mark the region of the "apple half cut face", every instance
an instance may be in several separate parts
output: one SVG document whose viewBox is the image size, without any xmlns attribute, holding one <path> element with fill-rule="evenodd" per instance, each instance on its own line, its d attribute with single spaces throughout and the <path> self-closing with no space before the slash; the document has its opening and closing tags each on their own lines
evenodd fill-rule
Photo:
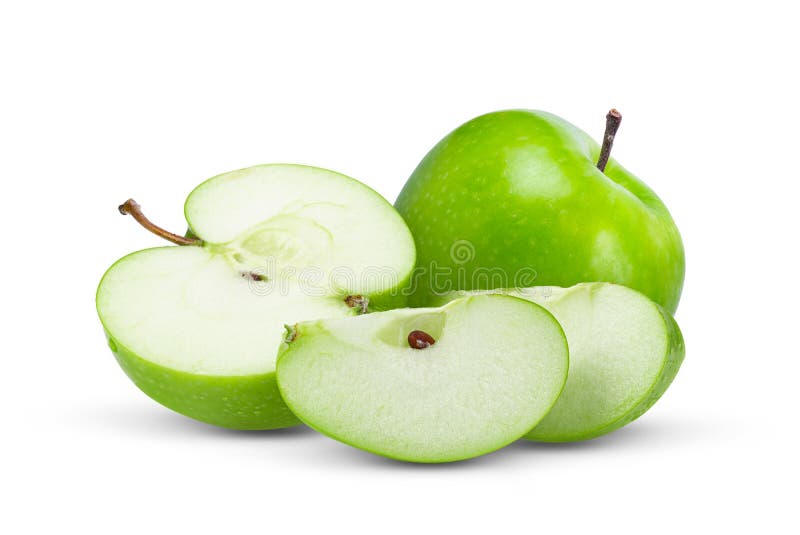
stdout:
<svg viewBox="0 0 800 535">
<path fill-rule="evenodd" d="M 568 366 L 568 350 L 563 331 L 551 314 L 541 307 L 522 299 L 497 295 L 483 295 L 456 300 L 440 308 L 401 309 L 344 319 L 329 319 L 301 323 L 289 328 L 278 357 L 277 376 L 280 391 L 292 411 L 309 426 L 339 441 L 376 454 L 400 460 L 425 463 L 458 461 L 494 451 L 520 438 L 550 410 L 565 384 Z"/>
<path fill-rule="evenodd" d="M 171 409 L 204 422 L 236 429 L 267 429 L 299 424 L 280 397 L 274 378 L 276 352 L 282 340 L 284 325 L 310 319 L 349 316 L 373 309 L 402 305 L 415 258 L 413 240 L 403 221 L 386 200 L 354 179 L 323 169 L 294 165 L 263 165 L 220 175 L 203 183 L 190 194 L 184 207 L 191 235 L 198 237 L 194 245 L 161 247 L 136 252 L 119 260 L 105 274 L 97 291 L 97 309 L 112 350 L 126 373 L 149 396 Z"/>
<path fill-rule="evenodd" d="M 569 376 L 563 392 L 551 411 L 525 438 L 538 441 L 560 442 L 590 439 L 606 434 L 631 422 L 646 412 L 664 393 L 676 375 L 684 358 L 685 348 L 681 332 L 673 317 L 660 306 L 642 294 L 626 287 L 608 283 L 582 283 L 569 288 L 543 287 L 491 291 L 523 298 L 541 305 L 551 312 L 561 324 L 567 336 L 570 354 Z M 454 296 L 463 296 L 463 292 L 455 292 Z"/>
</svg>

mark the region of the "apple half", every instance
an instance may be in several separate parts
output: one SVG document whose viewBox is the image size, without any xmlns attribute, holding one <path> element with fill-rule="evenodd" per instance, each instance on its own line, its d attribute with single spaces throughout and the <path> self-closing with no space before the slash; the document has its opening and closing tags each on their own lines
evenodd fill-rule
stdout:
<svg viewBox="0 0 800 535">
<path fill-rule="evenodd" d="M 590 439 L 606 434 L 628 424 L 646 412 L 663 394 L 676 376 L 685 355 L 684 341 L 677 323 L 665 309 L 637 291 L 620 285 L 605 283 L 583 283 L 568 288 L 548 287 L 452 293 L 449 298 L 497 293 L 519 297 L 541 305 L 553 314 L 566 332 L 570 353 L 570 367 L 567 383 L 559 399 L 543 420 L 526 435 L 527 439 L 549 442 L 560 442 Z"/>
<path fill-rule="evenodd" d="M 337 440 L 379 455 L 406 461 L 429 463 L 462 460 L 494 451 L 522 437 L 550 410 L 564 387 L 568 368 L 568 351 L 564 333 L 555 318 L 542 307 L 521 299 L 496 294 L 462 298 L 439 308 L 401 309 L 344 319 L 339 318 L 300 323 L 289 328 L 278 355 L 277 382 L 288 407 L 309 426 Z"/>
<path fill-rule="evenodd" d="M 204 182 L 189 195 L 184 210 L 190 228 L 186 239 L 149 225 L 151 230 L 182 245 L 140 250 L 119 260 L 104 274 L 97 292 L 97 309 L 111 348 L 121 366 L 138 387 L 161 404 L 200 421 L 235 429 L 269 429 L 299 424 L 280 397 L 274 376 L 276 352 L 283 337 L 284 325 L 310 319 L 357 315 L 367 310 L 402 306 L 415 259 L 413 240 L 405 224 L 387 201 L 360 182 L 332 171 L 297 165 L 264 165 L 223 174 Z M 148 224 L 132 200 L 119 208 Z"/>
</svg>

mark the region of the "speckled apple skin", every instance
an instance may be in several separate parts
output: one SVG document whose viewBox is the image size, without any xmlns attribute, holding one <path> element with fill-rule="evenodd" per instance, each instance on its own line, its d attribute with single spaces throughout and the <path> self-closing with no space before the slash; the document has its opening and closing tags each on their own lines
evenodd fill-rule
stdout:
<svg viewBox="0 0 800 535">
<path fill-rule="evenodd" d="M 593 281 L 618 283 L 640 291 L 674 314 L 678 304 L 684 279 L 685 261 L 681 236 L 669 212 L 655 193 L 611 158 L 604 173 L 595 168 L 600 147 L 587 134 L 561 118 L 542 111 L 512 110 L 492 113 L 473 119 L 449 134 L 428 153 L 411 176 L 394 204 L 414 234 L 417 252 L 417 274 L 410 302 L 413 306 L 425 306 L 435 301 L 436 296 L 448 291 L 543 285 L 566 286 Z"/>
<path fill-rule="evenodd" d="M 274 372 L 237 376 L 212 376 L 189 373 L 163 367 L 143 359 L 117 342 L 105 331 L 109 346 L 121 367 L 131 380 L 146 394 L 159 403 L 177 412 L 203 422 L 226 428 L 242 430 L 257 430 L 282 428 L 301 424 L 281 399 Z"/>
</svg>

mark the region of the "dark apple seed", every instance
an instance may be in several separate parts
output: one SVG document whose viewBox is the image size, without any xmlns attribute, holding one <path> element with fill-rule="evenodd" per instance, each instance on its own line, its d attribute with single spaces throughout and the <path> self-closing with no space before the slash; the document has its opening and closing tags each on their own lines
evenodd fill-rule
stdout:
<svg viewBox="0 0 800 535">
<path fill-rule="evenodd" d="M 424 349 L 429 347 L 435 344 L 434 338 L 427 333 L 423 331 L 419 330 L 414 330 L 409 333 L 408 338 L 408 342 L 410 347 L 416 349 Z"/>
</svg>

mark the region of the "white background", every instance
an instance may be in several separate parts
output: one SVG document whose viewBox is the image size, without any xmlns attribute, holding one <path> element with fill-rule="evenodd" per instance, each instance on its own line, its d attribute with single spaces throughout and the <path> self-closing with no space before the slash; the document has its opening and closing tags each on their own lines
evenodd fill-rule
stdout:
<svg viewBox="0 0 800 535">
<path fill-rule="evenodd" d="M 493 2 L 472 3 L 228 2 L 20 2 L 0 8 L 0 148 L 2 241 L 2 458 L 2 533 L 211 533 L 300 532 L 443 533 L 468 532 L 685 533 L 739 529 L 783 534 L 797 529 L 797 429 L 798 229 L 798 22 L 788 2 Z M 183 198 L 201 179 L 260 162 L 298 162 L 328 167 L 360 179 L 393 201 L 415 164 L 440 137 L 475 115 L 503 108 L 540 108 L 561 115 L 599 138 L 610 106 L 625 115 L 613 154 L 661 195 L 682 230 L 689 264 L 679 319 L 688 348 L 685 364 L 665 397 L 639 421 L 608 437 L 572 445 L 517 444 L 477 460 L 441 466 L 417 466 L 385 460 L 337 443 L 306 429 L 251 434 L 219 430 L 169 412 L 139 392 L 118 367 L 105 344 L 93 305 L 95 287 L 105 269 L 119 256 L 160 242 L 116 211 L 117 204 L 133 195 L 162 226 L 181 232 Z"/>
</svg>

